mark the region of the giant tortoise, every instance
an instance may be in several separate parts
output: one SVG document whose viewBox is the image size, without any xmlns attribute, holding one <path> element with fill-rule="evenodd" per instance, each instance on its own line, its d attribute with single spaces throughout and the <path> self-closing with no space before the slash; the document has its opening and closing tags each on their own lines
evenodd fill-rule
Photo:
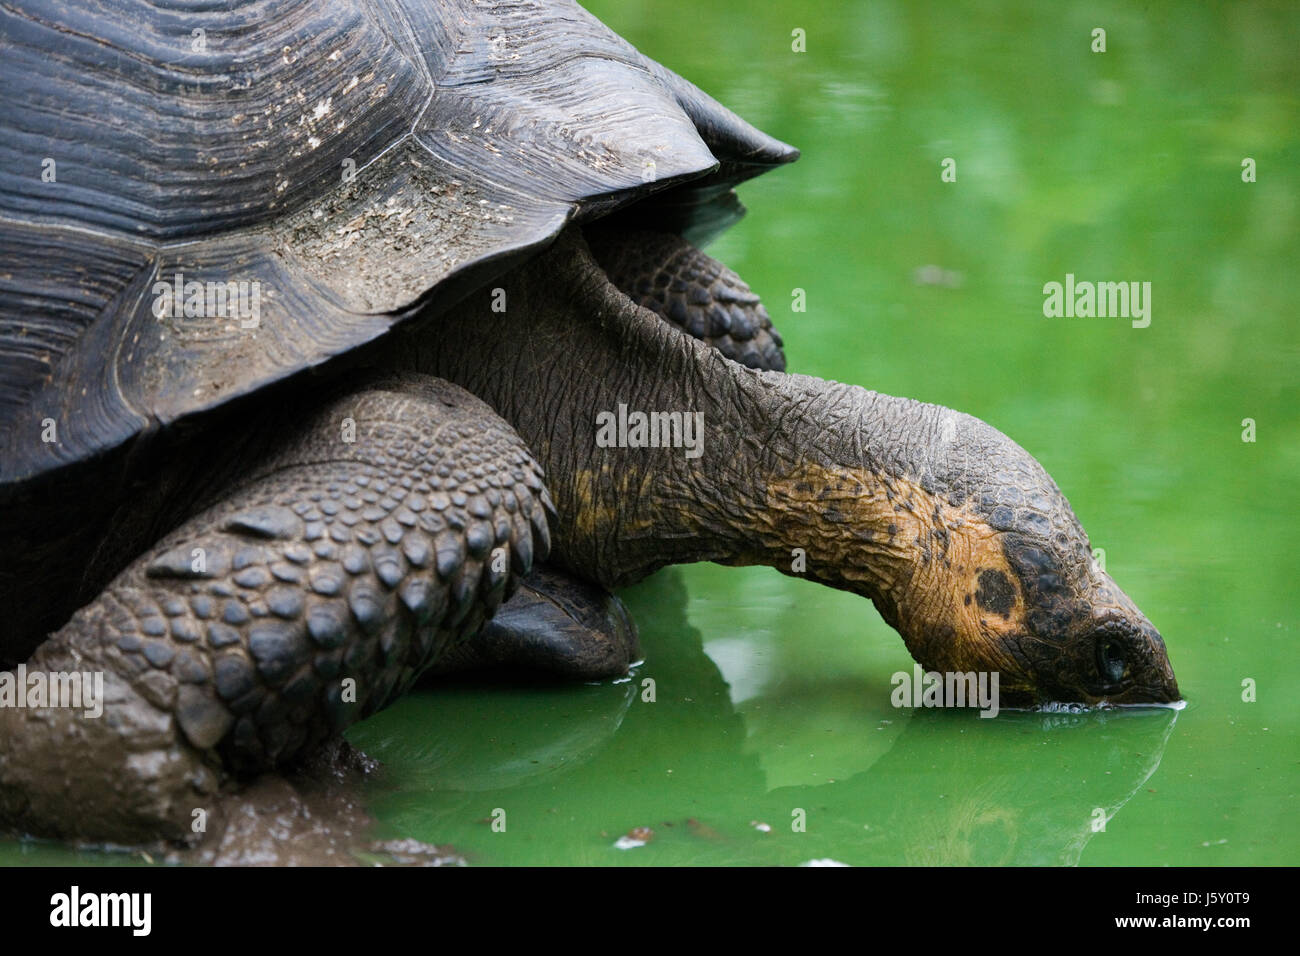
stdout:
<svg viewBox="0 0 1300 956">
<path fill-rule="evenodd" d="M 675 562 L 765 564 L 870 598 L 926 669 L 999 672 L 1003 704 L 1171 702 L 1180 696 L 1159 633 L 1098 565 L 1066 500 L 1036 460 L 998 431 L 964 413 L 786 372 L 781 340 L 755 294 L 698 247 L 740 214 L 735 185 L 798 156 L 633 48 L 569 0 L 265 0 L 226 7 L 171 0 L 26 0 L 0 11 L 0 609 L 0 825 L 27 832 L 122 842 L 192 838 L 192 812 L 232 782 L 293 765 L 399 695 L 432 666 L 510 661 L 587 677 L 623 672 L 637 652 L 633 630 L 610 591 Z M 98 704 L 66 707 L 80 677 Z"/>
</svg>

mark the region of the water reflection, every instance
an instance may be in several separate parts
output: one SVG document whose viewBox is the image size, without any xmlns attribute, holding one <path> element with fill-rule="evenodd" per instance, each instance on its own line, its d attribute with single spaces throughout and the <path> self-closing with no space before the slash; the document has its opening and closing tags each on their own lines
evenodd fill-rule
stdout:
<svg viewBox="0 0 1300 956">
<path fill-rule="evenodd" d="M 397 835 L 453 844 L 474 862 L 792 864 L 822 857 L 860 864 L 1076 864 L 1102 818 L 1108 826 L 1155 773 L 1178 716 L 1168 710 L 1048 714 L 1005 711 L 991 721 L 970 712 L 893 710 L 885 689 L 833 683 L 747 692 L 739 709 L 718 665 L 705 653 L 701 633 L 686 621 L 687 596 L 681 572 L 668 570 L 629 593 L 629 605 L 640 617 L 648 661 L 632 683 L 577 688 L 537 687 L 494 696 L 490 687 L 468 686 L 422 696 L 399 709 L 389 729 L 372 720 L 352 737 L 389 767 L 372 796 L 378 816 L 394 825 Z M 612 847 L 618 836 L 643 825 L 655 830 L 650 845 L 627 852 Z M 487 820 L 495 808 L 505 808 L 510 822 L 506 834 L 492 833 Z M 411 723 L 440 728 L 420 745 Z M 657 700 L 641 700 L 644 677 L 654 678 Z M 806 833 L 791 829 L 801 811 L 807 822 Z"/>
</svg>

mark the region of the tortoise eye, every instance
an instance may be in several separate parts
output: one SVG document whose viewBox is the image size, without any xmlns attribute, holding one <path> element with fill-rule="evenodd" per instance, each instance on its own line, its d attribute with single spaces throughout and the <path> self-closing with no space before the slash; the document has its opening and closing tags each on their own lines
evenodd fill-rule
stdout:
<svg viewBox="0 0 1300 956">
<path fill-rule="evenodd" d="M 1099 673 L 1108 682 L 1117 684 L 1123 680 L 1127 667 L 1122 643 L 1114 637 L 1109 635 L 1102 635 L 1097 642 L 1097 660 Z"/>
</svg>

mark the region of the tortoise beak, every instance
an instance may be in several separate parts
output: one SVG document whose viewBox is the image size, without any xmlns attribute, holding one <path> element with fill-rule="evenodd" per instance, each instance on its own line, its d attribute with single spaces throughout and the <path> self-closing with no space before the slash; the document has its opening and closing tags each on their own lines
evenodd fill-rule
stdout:
<svg viewBox="0 0 1300 956">
<path fill-rule="evenodd" d="M 1172 703 L 1181 701 L 1182 697 L 1162 638 L 1155 629 L 1151 628 L 1153 643 L 1160 653 L 1158 659 L 1161 665 L 1159 691 L 1163 696 L 1156 698 L 1161 702 Z"/>
<path fill-rule="evenodd" d="M 1158 632 L 1151 628 L 1150 637 L 1157 667 L 1153 669 L 1152 678 L 1145 688 L 1150 702 L 1161 703 L 1173 703 L 1181 701 L 1182 697 L 1163 641 Z"/>
</svg>

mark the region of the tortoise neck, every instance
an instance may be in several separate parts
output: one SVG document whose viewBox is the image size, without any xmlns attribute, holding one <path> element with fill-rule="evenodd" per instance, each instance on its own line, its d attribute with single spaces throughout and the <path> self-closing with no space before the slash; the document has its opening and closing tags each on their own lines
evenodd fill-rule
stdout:
<svg viewBox="0 0 1300 956">
<path fill-rule="evenodd" d="M 890 433 L 913 430 L 924 406 L 805 376 L 754 371 L 732 362 L 631 301 L 608 282 L 579 238 L 567 235 L 539 259 L 465 301 L 450 313 L 418 324 L 385 347 L 384 362 L 449 378 L 483 398 L 514 426 L 542 463 L 557 513 L 551 525 L 557 562 L 610 588 L 629 584 L 668 564 L 707 560 L 728 564 L 762 564 L 886 602 L 906 581 L 914 549 L 897 544 L 907 524 L 892 508 L 899 479 L 871 456 L 871 446 L 884 443 Z"/>
</svg>

